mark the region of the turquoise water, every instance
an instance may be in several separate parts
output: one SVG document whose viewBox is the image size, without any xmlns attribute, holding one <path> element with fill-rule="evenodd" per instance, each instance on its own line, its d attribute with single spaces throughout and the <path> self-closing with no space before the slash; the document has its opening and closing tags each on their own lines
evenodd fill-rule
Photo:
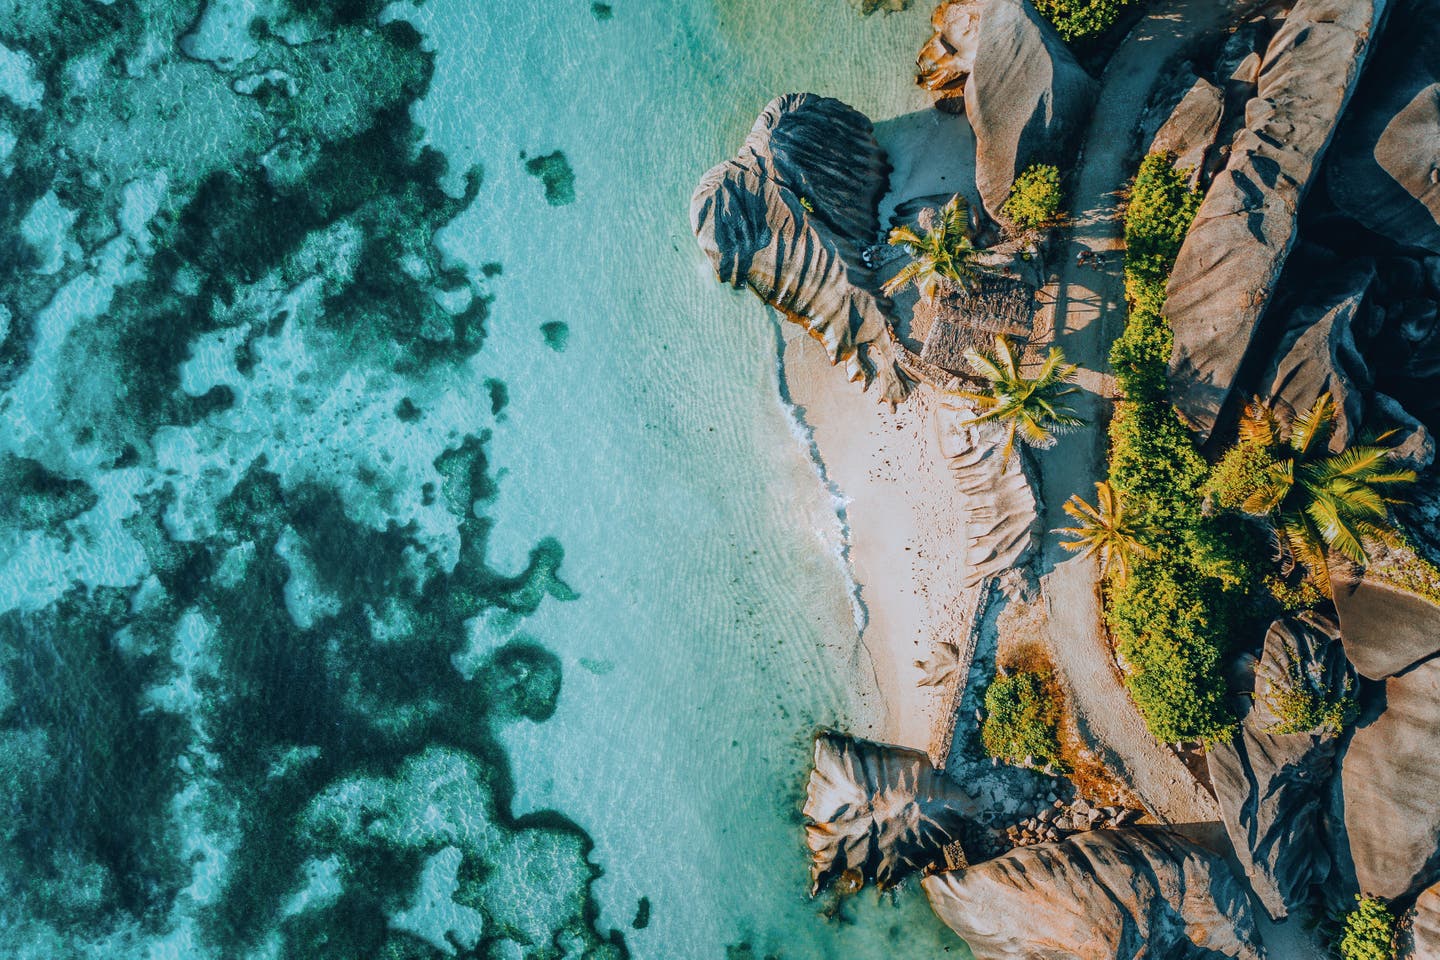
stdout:
<svg viewBox="0 0 1440 960">
<path fill-rule="evenodd" d="M 841 97 L 880 120 L 921 106 L 908 73 L 929 10 L 863 17 L 845 0 L 461 2 L 303 4 L 297 1 L 47 3 L 0 3 L 0 211 L 12 248 L 0 271 L 0 779 L 0 955 L 114 957 L 917 957 L 964 951 L 912 891 L 848 901 L 836 918 L 808 899 L 799 816 L 809 735 L 821 723 L 866 729 L 869 667 L 859 647 L 835 511 L 777 394 L 775 322 L 753 298 L 718 288 L 688 233 L 688 193 L 706 167 L 732 153 L 770 95 L 804 88 Z"/>
</svg>

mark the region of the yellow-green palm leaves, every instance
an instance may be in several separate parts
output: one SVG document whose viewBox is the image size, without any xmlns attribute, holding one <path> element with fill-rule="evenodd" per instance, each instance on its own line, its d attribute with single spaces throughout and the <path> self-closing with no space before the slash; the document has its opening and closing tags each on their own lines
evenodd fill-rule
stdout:
<svg viewBox="0 0 1440 960">
<path fill-rule="evenodd" d="M 1007 430 L 1004 455 L 1008 460 L 1017 439 L 1030 447 L 1045 448 L 1053 445 L 1058 434 L 1083 426 L 1084 422 L 1065 399 L 1079 390 L 1072 384 L 1077 366 L 1066 363 L 1061 349 L 1052 347 L 1043 363 L 1033 376 L 1025 376 L 1020 369 L 1019 359 L 1010 340 L 1002 335 L 996 335 L 994 352 L 967 351 L 966 356 L 971 365 L 988 383 L 988 387 L 980 391 L 956 390 L 954 394 L 973 402 L 980 411 L 971 423 L 996 422 Z"/>
<path fill-rule="evenodd" d="M 975 251 L 968 234 L 966 206 L 958 194 L 948 201 L 927 227 L 922 223 L 923 234 L 907 226 L 894 227 L 889 234 L 889 244 L 903 246 L 912 260 L 883 286 L 883 292 L 892 295 L 913 281 L 925 299 L 932 300 L 941 281 L 950 281 L 962 289 L 968 289 L 976 278 Z"/>
<path fill-rule="evenodd" d="M 1320 587 L 1330 593 L 1327 557 L 1332 552 L 1362 567 L 1369 563 L 1372 546 L 1396 541 L 1391 506 L 1403 501 L 1397 496 L 1400 488 L 1415 481 L 1416 472 L 1392 465 L 1393 449 L 1383 445 L 1393 431 L 1335 454 L 1328 453 L 1327 443 L 1338 413 L 1333 400 L 1327 392 L 1308 410 L 1296 417 L 1283 441 L 1275 434 L 1273 461 L 1262 469 L 1241 506 L 1244 512 L 1269 519 L 1284 556 L 1305 566 Z"/>
<path fill-rule="evenodd" d="M 1074 539 L 1060 543 L 1066 549 L 1086 556 L 1097 555 L 1103 573 L 1112 574 L 1119 585 L 1127 581 L 1133 559 L 1149 552 L 1140 539 L 1149 529 L 1127 510 L 1120 497 L 1107 481 L 1096 482 L 1096 501 L 1093 506 L 1077 495 L 1072 495 L 1063 506 L 1064 511 L 1078 522 L 1076 526 L 1060 528 L 1057 532 L 1067 534 Z"/>
</svg>

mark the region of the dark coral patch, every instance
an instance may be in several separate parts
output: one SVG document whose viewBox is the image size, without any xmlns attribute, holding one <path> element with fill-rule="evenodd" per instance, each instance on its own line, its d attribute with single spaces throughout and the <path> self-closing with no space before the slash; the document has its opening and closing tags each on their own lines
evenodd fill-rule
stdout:
<svg viewBox="0 0 1440 960">
<path fill-rule="evenodd" d="M 568 344 L 569 334 L 569 325 L 560 321 L 553 321 L 542 324 L 540 329 L 546 345 L 557 352 L 563 352 Z"/>
<path fill-rule="evenodd" d="M 525 168 L 529 174 L 541 180 L 546 201 L 553 207 L 573 203 L 576 199 L 574 173 L 563 152 L 558 150 L 549 154 L 532 158 L 526 161 Z"/>
</svg>

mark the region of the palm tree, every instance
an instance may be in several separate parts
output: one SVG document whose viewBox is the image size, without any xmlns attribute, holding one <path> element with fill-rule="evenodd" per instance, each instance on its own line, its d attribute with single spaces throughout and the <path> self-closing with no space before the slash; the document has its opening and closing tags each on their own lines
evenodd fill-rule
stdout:
<svg viewBox="0 0 1440 960">
<path fill-rule="evenodd" d="M 963 200 L 956 193 L 944 206 L 930 223 L 921 222 L 922 234 L 908 226 L 897 226 L 889 234 L 889 244 L 904 247 L 912 260 L 881 287 L 886 295 L 892 295 L 913 281 L 926 300 L 932 300 L 941 281 L 951 281 L 963 290 L 968 290 L 975 281 L 977 273 L 974 263 L 976 253 L 967 231 L 967 214 Z"/>
<path fill-rule="evenodd" d="M 1122 500 L 1106 480 L 1095 484 L 1097 500 L 1094 506 L 1073 494 L 1063 506 L 1064 511 L 1078 522 L 1078 526 L 1061 528 L 1057 532 L 1068 534 L 1076 539 L 1060 543 L 1067 550 L 1079 552 L 1084 556 L 1098 555 L 1103 574 L 1113 572 L 1117 583 L 1124 584 L 1128 578 L 1133 558 L 1147 555 L 1148 551 L 1140 539 L 1150 528 L 1129 514 Z"/>
<path fill-rule="evenodd" d="M 1297 416 L 1283 440 L 1278 429 L 1269 435 L 1276 447 L 1282 447 L 1272 463 L 1265 467 L 1241 508 L 1246 512 L 1269 520 L 1282 556 L 1291 565 L 1298 562 L 1307 568 L 1321 590 L 1331 594 L 1328 560 L 1332 552 L 1361 567 L 1370 563 L 1370 550 L 1376 545 L 1397 542 L 1392 506 L 1403 501 L 1391 492 L 1416 480 L 1416 471 L 1392 466 L 1393 449 L 1382 444 L 1395 434 L 1393 430 L 1336 454 L 1329 454 L 1326 445 L 1338 412 L 1331 394 L 1323 393 L 1307 411 Z M 1256 425 L 1261 421 L 1259 412 L 1246 418 Z M 1263 436 L 1264 428 L 1250 427 Z"/>
<path fill-rule="evenodd" d="M 1058 434 L 1083 426 L 1085 422 L 1064 399 L 1079 390 L 1072 383 L 1077 366 L 1064 361 L 1063 352 L 1057 347 L 1051 348 L 1045 361 L 1033 377 L 1027 377 L 1019 370 L 1019 361 L 1013 345 L 1004 335 L 996 334 L 994 352 L 966 351 L 970 365 L 990 383 L 984 391 L 955 390 L 952 394 L 974 402 L 981 411 L 970 423 L 999 422 L 1008 429 L 1003 455 L 1007 461 L 1018 437 L 1026 445 L 1037 448 L 1047 448 L 1053 445 Z"/>
</svg>

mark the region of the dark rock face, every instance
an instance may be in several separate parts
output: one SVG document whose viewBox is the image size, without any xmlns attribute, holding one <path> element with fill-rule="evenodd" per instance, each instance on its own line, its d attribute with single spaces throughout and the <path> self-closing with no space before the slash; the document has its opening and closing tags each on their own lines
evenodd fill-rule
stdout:
<svg viewBox="0 0 1440 960">
<path fill-rule="evenodd" d="M 925 753 L 825 732 L 816 738 L 814 763 L 803 811 L 808 820 L 806 836 L 811 855 L 812 894 L 851 870 L 882 888 L 893 886 L 912 873 L 944 862 L 944 847 L 959 840 L 966 823 L 960 811 L 965 800 L 959 786 L 934 770 Z"/>
<path fill-rule="evenodd" d="M 1418 596 L 1363 577 L 1357 582 L 1337 589 L 1334 601 L 1340 618 L 1346 654 L 1363 676 L 1375 680 L 1388 678 L 1440 652 L 1440 607 Z"/>
<path fill-rule="evenodd" d="M 1440 878 L 1440 777 L 1440 660 L 1432 659 L 1403 674 L 1389 678 L 1385 684 L 1385 709 L 1375 721 L 1356 729 L 1343 761 L 1341 779 L 1345 831 L 1359 889 L 1370 895 L 1393 899 L 1412 895 Z"/>
<path fill-rule="evenodd" d="M 1282 919 L 1308 899 L 1311 885 L 1325 882 L 1332 864 L 1325 848 L 1321 817 L 1336 747 L 1333 732 L 1284 734 L 1271 733 L 1281 722 L 1271 708 L 1274 692 L 1285 689 L 1294 674 L 1319 676 L 1335 691 L 1354 678 L 1332 622 L 1318 618 L 1288 618 L 1275 621 L 1268 631 L 1256 673 L 1255 698 L 1234 739 L 1208 753 L 1209 774 L 1223 815 L 1224 825 L 1257 898 L 1273 919 Z"/>
<path fill-rule="evenodd" d="M 1033 163 L 1062 161 L 1068 145 L 1084 126 L 1098 88 L 1051 27 L 1026 0 L 953 0 L 938 7 L 932 20 L 935 32 L 918 57 L 921 83 L 945 96 L 963 88 L 964 109 L 976 136 L 976 185 L 988 214 L 997 219 L 1017 175 Z"/>
<path fill-rule="evenodd" d="M 1413 908 L 1405 919 L 1398 941 L 1398 957 L 1402 960 L 1432 960 L 1440 955 L 1440 884 L 1428 888 L 1420 894 Z"/>
<path fill-rule="evenodd" d="M 859 251 L 879 238 L 878 204 L 887 187 L 888 166 L 868 119 L 840 101 L 811 94 L 787 94 L 768 103 L 736 157 L 711 169 L 702 179 L 691 200 L 691 226 L 721 280 L 737 287 L 746 286 L 821 342 L 834 363 L 843 364 L 851 381 L 878 382 L 881 399 L 892 403 L 906 396 L 910 384 L 896 365 L 897 345 L 870 270 L 862 264 Z"/>
<path fill-rule="evenodd" d="M 1440 374 L 1440 319 L 1437 315 L 1437 306 L 1440 302 L 1440 256 L 1431 255 L 1420 259 L 1397 256 L 1380 260 L 1376 290 L 1362 323 L 1366 339 L 1362 347 L 1377 381 L 1377 387 L 1396 399 L 1408 412 L 1434 428 L 1440 424 L 1440 392 L 1433 387 Z"/>
<path fill-rule="evenodd" d="M 1352 325 L 1375 276 L 1374 263 L 1364 260 L 1336 267 L 1333 275 L 1308 292 L 1307 302 L 1291 311 L 1288 324 L 1264 381 L 1269 383 L 1268 396 L 1283 405 L 1291 415 L 1307 411 L 1322 394 L 1329 393 L 1335 402 L 1338 413 L 1336 425 L 1330 439 L 1330 448 L 1337 453 L 1356 440 L 1366 412 L 1363 391 L 1370 386 L 1370 373 L 1357 345 Z"/>
<path fill-rule="evenodd" d="M 1438 0 L 1398 0 L 1381 41 L 1381 52 L 1356 93 L 1353 109 L 1348 112 L 1327 165 L 1328 192 L 1337 207 L 1364 226 L 1403 245 L 1440 253 L 1440 14 Z"/>
<path fill-rule="evenodd" d="M 1159 829 L 1138 827 L 1080 833 L 1059 843 L 1023 847 L 971 868 L 928 876 L 921 883 L 936 914 L 968 944 L 978 960 L 1116 960 L 1120 958 L 1163 957 L 1169 960 L 1217 960 L 1222 957 L 1255 960 L 1262 956 L 1248 898 L 1224 861 L 1189 841 Z"/>
<path fill-rule="evenodd" d="M 1267 48 L 1258 77 L 1257 95 L 1247 106 L 1245 127 L 1236 135 L 1226 167 L 1217 174 L 1178 257 L 1169 285 L 1166 312 L 1176 333 L 1171 362 L 1172 396 L 1185 419 L 1207 438 L 1231 390 L 1295 238 L 1298 208 L 1330 141 L 1387 6 L 1387 0 L 1298 0 Z"/>
</svg>

